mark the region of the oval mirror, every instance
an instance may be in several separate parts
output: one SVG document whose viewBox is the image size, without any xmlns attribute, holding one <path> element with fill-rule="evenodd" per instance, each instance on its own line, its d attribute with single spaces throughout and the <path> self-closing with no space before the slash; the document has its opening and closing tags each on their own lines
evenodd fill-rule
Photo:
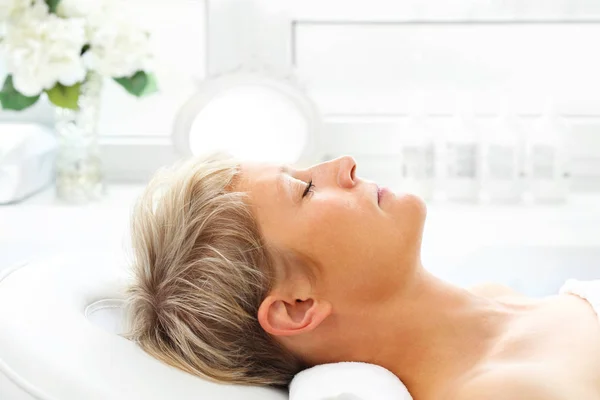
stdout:
<svg viewBox="0 0 600 400">
<path fill-rule="evenodd" d="M 320 125 L 320 119 L 314 106 L 310 100 L 288 83 L 255 75 L 239 74 L 217 78 L 204 83 L 196 95 L 186 103 L 178 117 L 173 137 L 177 148 L 185 155 L 194 155 L 217 151 L 225 151 L 242 160 L 289 164 L 301 163 L 310 158 L 314 140 Z"/>
</svg>

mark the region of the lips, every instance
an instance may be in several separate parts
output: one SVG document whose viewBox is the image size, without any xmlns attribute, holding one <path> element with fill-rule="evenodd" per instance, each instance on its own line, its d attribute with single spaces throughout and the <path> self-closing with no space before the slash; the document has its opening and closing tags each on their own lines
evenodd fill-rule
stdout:
<svg viewBox="0 0 600 400">
<path fill-rule="evenodd" d="M 377 196 L 378 206 L 384 198 L 385 196 L 389 196 L 394 194 L 393 193 L 389 188 L 385 187 L 381 187 L 377 186 Z"/>
</svg>

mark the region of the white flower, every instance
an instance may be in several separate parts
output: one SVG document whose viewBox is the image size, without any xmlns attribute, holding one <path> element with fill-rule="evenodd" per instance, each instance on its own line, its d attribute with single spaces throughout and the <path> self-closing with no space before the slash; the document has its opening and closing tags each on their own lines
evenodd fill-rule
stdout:
<svg viewBox="0 0 600 400">
<path fill-rule="evenodd" d="M 0 0 L 0 21 L 4 21 L 10 17 L 12 13 L 14 5 L 15 0 Z"/>
<path fill-rule="evenodd" d="M 95 71 L 104 76 L 113 77 L 129 77 L 141 70 L 146 71 L 152 69 L 153 56 L 149 34 L 144 30 L 133 23 L 132 19 L 113 13 L 109 13 L 91 20 L 90 35 L 90 48 L 83 56 L 85 64 L 89 69 Z"/>
<path fill-rule="evenodd" d="M 101 12 L 112 3 L 107 0 L 61 0 L 57 8 L 57 14 L 62 17 L 69 18 L 87 17 Z"/>
<path fill-rule="evenodd" d="M 31 0 L 0 0 L 0 22 L 5 21 L 13 17 L 15 17 L 24 11 L 31 6 Z"/>
<path fill-rule="evenodd" d="M 7 72 L 13 76 L 13 82 L 17 91 L 27 96 L 36 96 L 45 89 L 50 89 L 58 82 L 66 86 L 70 86 L 85 79 L 86 70 L 81 57 L 81 50 L 86 42 L 85 21 L 77 18 L 63 19 L 49 13 L 47 8 L 42 2 L 37 4 L 21 14 L 18 20 L 8 24 L 6 35 L 3 45 L 6 58 Z"/>
</svg>

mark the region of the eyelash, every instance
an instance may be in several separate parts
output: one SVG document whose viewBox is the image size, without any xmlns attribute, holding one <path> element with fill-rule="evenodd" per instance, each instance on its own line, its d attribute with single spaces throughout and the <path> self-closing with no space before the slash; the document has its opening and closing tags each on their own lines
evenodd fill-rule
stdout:
<svg viewBox="0 0 600 400">
<path fill-rule="evenodd" d="M 311 188 L 314 188 L 313 182 L 311 179 L 307 185 L 306 184 L 306 189 L 304 191 L 302 195 L 302 198 L 304 198 L 311 192 Z"/>
</svg>

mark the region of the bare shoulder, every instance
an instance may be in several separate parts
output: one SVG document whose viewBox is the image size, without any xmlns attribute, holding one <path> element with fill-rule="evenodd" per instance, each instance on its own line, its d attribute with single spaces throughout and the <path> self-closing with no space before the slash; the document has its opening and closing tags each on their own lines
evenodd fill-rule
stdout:
<svg viewBox="0 0 600 400">
<path fill-rule="evenodd" d="M 466 383 L 455 392 L 450 398 L 453 400 L 477 400 L 481 399 L 494 400 L 567 400 L 572 398 L 555 384 L 534 374 L 523 373 L 519 374 L 514 372 L 506 371 L 499 372 L 489 372 L 481 375 Z"/>
<path fill-rule="evenodd" d="M 507 286 L 499 284 L 491 283 L 481 283 L 466 289 L 474 294 L 481 296 L 488 297 L 515 296 L 521 296 L 523 295 Z"/>
</svg>

